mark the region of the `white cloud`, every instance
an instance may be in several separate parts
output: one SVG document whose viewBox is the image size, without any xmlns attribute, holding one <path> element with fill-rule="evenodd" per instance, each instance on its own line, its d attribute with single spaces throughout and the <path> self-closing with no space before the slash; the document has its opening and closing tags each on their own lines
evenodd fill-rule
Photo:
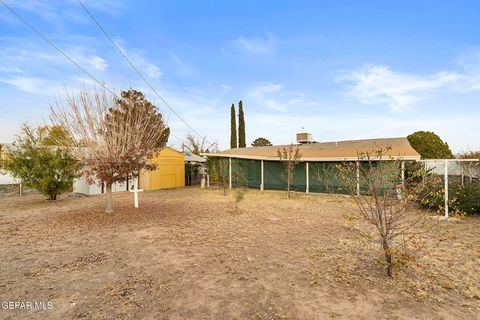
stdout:
<svg viewBox="0 0 480 320">
<path fill-rule="evenodd" d="M 268 84 L 263 84 L 254 88 L 248 93 L 248 97 L 253 100 L 255 104 L 261 107 L 265 107 L 276 111 L 280 111 L 284 112 L 288 109 L 278 101 L 271 97 L 272 94 L 279 93 L 283 87 L 283 86 L 279 84 L 267 83 Z"/>
<path fill-rule="evenodd" d="M 158 66 L 148 60 L 146 56 L 147 55 L 145 51 L 141 49 L 129 48 L 127 49 L 122 40 L 117 40 L 114 41 L 126 55 L 136 68 L 145 73 L 148 77 L 156 79 L 160 77 L 163 74 Z"/>
<path fill-rule="evenodd" d="M 220 86 L 221 90 L 223 93 L 231 91 L 233 88 L 230 86 L 225 84 L 221 84 Z"/>
<path fill-rule="evenodd" d="M 280 84 L 271 83 L 263 83 L 250 89 L 246 94 L 246 96 L 253 105 L 260 108 L 267 108 L 275 111 L 286 112 L 290 109 L 295 107 L 307 105 L 315 105 L 318 103 L 314 102 L 306 101 L 307 95 L 303 93 L 295 92 L 284 90 L 284 86 Z"/>
<path fill-rule="evenodd" d="M 45 78 L 29 76 L 19 76 L 21 75 L 2 79 L 0 77 L 0 82 L 8 84 L 21 91 L 36 95 L 52 97 L 61 96 L 65 93 L 65 90 L 72 93 L 76 92 L 82 88 L 91 88 L 98 87 L 98 84 L 90 78 L 75 76 L 66 77 L 66 82 L 57 81 L 45 79 Z"/>
<path fill-rule="evenodd" d="M 33 94 L 37 94 L 48 95 L 52 93 L 52 87 L 49 82 L 39 78 L 29 77 L 25 77 L 17 76 L 7 79 L 0 79 L 0 82 L 6 83 L 15 87 L 19 90 Z"/>
<path fill-rule="evenodd" d="M 96 70 L 103 71 L 107 69 L 108 65 L 105 59 L 99 56 L 93 54 L 89 54 L 82 48 L 75 48 L 77 49 L 70 50 L 69 54 L 71 58 L 81 65 Z M 57 54 L 57 60 L 59 57 Z"/>
<path fill-rule="evenodd" d="M 233 46 L 239 50 L 245 53 L 255 55 L 269 55 L 273 53 L 276 49 L 276 42 L 272 35 L 268 34 L 266 38 L 248 38 L 241 36 L 236 39 L 232 41 Z"/>
<path fill-rule="evenodd" d="M 304 100 L 302 99 L 297 98 L 293 98 L 289 100 L 288 103 L 291 104 L 296 104 L 304 102 Z"/>
<path fill-rule="evenodd" d="M 130 59 L 136 67 L 144 72 L 150 77 L 156 79 L 163 75 L 159 67 L 143 58 L 143 57 L 137 54 L 130 55 Z"/>
<path fill-rule="evenodd" d="M 246 94 L 246 96 L 253 105 L 260 108 L 267 108 L 275 111 L 286 112 L 292 108 L 300 106 L 316 104 L 315 102 L 306 102 L 307 94 L 285 90 L 283 85 L 272 83 L 263 83 L 250 89 Z"/>
<path fill-rule="evenodd" d="M 398 72 L 393 70 L 387 66 L 378 65 L 376 66 L 366 66 L 358 70 L 347 72 L 336 78 L 336 82 L 348 82 L 352 84 L 349 87 L 349 94 L 364 104 L 388 104 L 392 110 L 398 110 L 414 103 L 430 94 L 436 93 L 445 90 L 451 90 L 461 82 L 465 82 L 465 75 L 455 72 L 448 72 L 444 71 L 429 75 L 422 75 Z"/>
<path fill-rule="evenodd" d="M 70 62 L 66 61 L 65 58 L 58 53 L 52 50 L 46 51 L 31 47 L 27 49 L 22 49 L 14 47 L 5 47 L 0 49 L 0 69 L 6 72 L 17 73 L 29 72 L 43 70 L 54 65 L 57 66 L 62 66 L 69 65 Z M 104 71 L 107 69 L 108 65 L 105 59 L 97 55 L 94 50 L 77 46 L 68 48 L 65 51 L 71 58 L 81 65 L 90 70 Z M 51 73 L 51 69 L 46 72 Z"/>
<path fill-rule="evenodd" d="M 480 90 L 480 48 L 472 48 L 465 51 L 453 60 L 452 70 L 442 70 L 438 72 L 429 74 L 408 73 L 394 70 L 388 66 L 380 65 L 366 65 L 356 70 L 343 71 L 335 80 L 340 83 L 348 83 L 348 94 L 364 104 L 385 104 L 395 111 L 424 100 L 441 97 L 458 96 Z"/>
</svg>

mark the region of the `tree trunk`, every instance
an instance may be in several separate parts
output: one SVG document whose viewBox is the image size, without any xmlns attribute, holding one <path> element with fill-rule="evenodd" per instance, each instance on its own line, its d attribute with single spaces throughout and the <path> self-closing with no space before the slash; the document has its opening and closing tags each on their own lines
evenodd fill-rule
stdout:
<svg viewBox="0 0 480 320">
<path fill-rule="evenodd" d="M 106 190 L 107 202 L 105 212 L 107 213 L 111 213 L 113 212 L 112 207 L 112 184 L 110 183 L 106 185 Z"/>
<path fill-rule="evenodd" d="M 382 242 L 382 246 L 383 246 L 386 264 L 387 270 L 387 274 L 388 276 L 393 278 L 393 259 L 391 251 L 387 242 L 386 239 L 383 239 Z"/>
</svg>

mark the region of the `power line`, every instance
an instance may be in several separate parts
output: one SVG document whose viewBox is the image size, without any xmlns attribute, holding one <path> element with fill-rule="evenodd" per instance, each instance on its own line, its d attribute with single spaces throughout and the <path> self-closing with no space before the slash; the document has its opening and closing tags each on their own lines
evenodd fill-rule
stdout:
<svg viewBox="0 0 480 320">
<path fill-rule="evenodd" d="M 102 32 L 108 39 L 114 47 L 119 53 L 127 62 L 142 79 L 147 85 L 159 98 L 183 123 L 197 135 L 200 139 L 204 139 L 204 137 L 196 131 L 193 127 L 188 124 L 178 112 L 176 112 L 174 108 L 168 104 L 168 103 L 157 91 L 150 83 L 145 77 L 135 66 L 123 51 L 113 40 L 105 30 L 90 12 L 86 6 L 82 1 L 78 0 L 77 1 L 82 7 L 87 14 Z M 209 143 L 206 139 L 205 142 Z"/>
<path fill-rule="evenodd" d="M 120 99 L 120 98 L 114 91 L 109 88 L 74 60 L 67 54 L 57 46 L 44 35 L 37 29 L 25 19 L 21 16 L 13 9 L 9 6 L 2 0 L 0 0 L 1 3 L 15 16 L 21 21 L 36 34 L 54 48 L 63 56 L 83 72 L 106 90 L 117 98 Z M 186 141 L 171 133 L 169 134 L 183 143 Z"/>
</svg>

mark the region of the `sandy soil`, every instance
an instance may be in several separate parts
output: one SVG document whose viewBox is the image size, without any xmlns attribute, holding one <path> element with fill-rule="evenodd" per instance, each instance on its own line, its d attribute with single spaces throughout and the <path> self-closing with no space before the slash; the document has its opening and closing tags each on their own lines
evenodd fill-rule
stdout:
<svg viewBox="0 0 480 320">
<path fill-rule="evenodd" d="M 36 195 L 0 199 L 0 301 L 47 301 L 52 303 L 52 310 L 0 310 L 0 318 L 11 319 L 248 319 L 480 319 L 480 217 L 469 217 L 456 221 L 441 222 L 444 234 L 439 246 L 428 256 L 398 273 L 395 280 L 387 278 L 378 260 L 379 248 L 362 240 L 354 230 L 347 228 L 342 217 L 342 197 L 297 195 L 289 201 L 283 193 L 249 191 L 236 213 L 232 195 L 224 197 L 219 190 L 186 189 L 141 193 L 141 209 L 132 209 L 132 194 L 114 194 L 114 214 L 103 214 L 105 197 L 62 197 L 61 201 L 49 202 Z"/>
</svg>

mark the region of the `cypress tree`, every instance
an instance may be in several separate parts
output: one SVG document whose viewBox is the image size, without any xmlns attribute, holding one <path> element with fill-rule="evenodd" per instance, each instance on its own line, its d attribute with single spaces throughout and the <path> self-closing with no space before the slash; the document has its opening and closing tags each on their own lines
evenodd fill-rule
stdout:
<svg viewBox="0 0 480 320">
<path fill-rule="evenodd" d="M 240 99 L 239 104 L 239 113 L 238 118 L 239 116 L 238 133 L 238 143 L 240 148 L 242 148 L 246 147 L 245 127 L 244 113 L 243 110 L 243 103 Z"/>
<path fill-rule="evenodd" d="M 236 130 L 237 130 L 236 126 L 236 122 L 235 107 L 233 103 L 231 106 L 231 130 L 230 147 L 233 148 L 237 148 L 237 134 Z"/>
</svg>

